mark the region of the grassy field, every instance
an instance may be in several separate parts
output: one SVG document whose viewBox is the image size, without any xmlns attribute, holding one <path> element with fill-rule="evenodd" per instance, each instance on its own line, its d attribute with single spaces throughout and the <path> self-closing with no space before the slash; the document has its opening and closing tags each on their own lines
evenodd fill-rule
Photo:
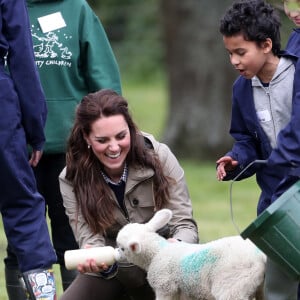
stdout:
<svg viewBox="0 0 300 300">
<path fill-rule="evenodd" d="M 184 168 L 194 210 L 194 216 L 198 224 L 201 242 L 206 242 L 221 237 L 238 234 L 238 232 L 233 224 L 231 216 L 231 204 L 229 192 L 231 182 L 217 182 L 215 174 L 215 163 L 198 161 L 181 160 L 180 162 Z M 136 86 L 128 83 L 123 85 L 123 93 L 129 102 L 131 111 L 138 125 L 142 130 L 153 133 L 157 138 L 161 135 L 167 110 L 167 95 L 162 81 L 161 83 L 149 84 Z M 256 212 L 256 207 L 259 191 L 253 178 L 239 182 L 235 182 L 232 187 L 232 205 L 234 221 L 238 226 L 241 231 L 254 220 Z M 7 300 L 5 287 L 3 259 L 5 255 L 6 239 L 1 227 L 0 234 L 0 300 Z M 57 277 L 58 296 L 62 293 L 60 282 L 59 268 L 54 266 L 55 273 Z"/>
</svg>

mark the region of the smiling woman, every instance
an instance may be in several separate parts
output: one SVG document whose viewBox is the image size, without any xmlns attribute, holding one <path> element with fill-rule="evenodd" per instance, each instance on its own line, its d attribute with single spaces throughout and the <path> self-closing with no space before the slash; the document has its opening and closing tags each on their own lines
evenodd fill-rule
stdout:
<svg viewBox="0 0 300 300">
<path fill-rule="evenodd" d="M 111 116 L 100 118 L 91 124 L 91 129 L 89 135 L 84 135 L 88 145 L 99 160 L 103 166 L 103 170 L 113 182 L 118 183 L 122 175 L 125 165 L 126 158 L 130 148 L 130 131 L 127 123 L 123 115 L 115 115 Z"/>
<path fill-rule="evenodd" d="M 67 165 L 60 175 L 60 186 L 66 211 L 75 236 L 81 248 L 111 246 L 116 247 L 116 236 L 119 230 L 129 222 L 145 223 L 153 216 L 156 210 L 163 208 L 169 208 L 173 213 L 172 219 L 162 234 L 168 238 L 194 243 L 198 242 L 198 232 L 196 223 L 192 216 L 192 207 L 183 170 L 174 155 L 166 145 L 156 141 L 152 135 L 140 131 L 135 124 L 128 111 L 128 103 L 124 98 L 111 90 L 102 90 L 84 97 L 77 109 L 75 121 L 67 146 Z M 100 263 L 88 258 L 85 263 L 78 264 L 77 269 L 81 273 L 64 293 L 59 300 L 95 299 L 100 293 L 105 300 L 136 299 L 142 299 L 149 300 L 156 298 L 146 279 L 146 272 L 134 265 L 124 262 L 115 263 L 111 267 L 104 262 Z"/>
</svg>

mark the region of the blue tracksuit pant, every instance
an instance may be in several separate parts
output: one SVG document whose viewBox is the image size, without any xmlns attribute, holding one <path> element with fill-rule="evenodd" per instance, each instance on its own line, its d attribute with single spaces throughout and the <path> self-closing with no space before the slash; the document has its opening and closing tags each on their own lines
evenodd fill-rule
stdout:
<svg viewBox="0 0 300 300">
<path fill-rule="evenodd" d="M 56 260 L 56 256 L 51 243 L 45 218 L 45 203 L 43 198 L 37 191 L 35 179 L 32 169 L 28 162 L 28 157 L 26 137 L 22 124 L 21 113 L 18 97 L 13 84 L 9 77 L 3 74 L 3 68 L 0 72 L 0 111 L 0 206 L 6 236 L 9 242 L 17 256 L 21 272 L 27 271 L 38 268 L 46 268 L 51 266 Z"/>
</svg>

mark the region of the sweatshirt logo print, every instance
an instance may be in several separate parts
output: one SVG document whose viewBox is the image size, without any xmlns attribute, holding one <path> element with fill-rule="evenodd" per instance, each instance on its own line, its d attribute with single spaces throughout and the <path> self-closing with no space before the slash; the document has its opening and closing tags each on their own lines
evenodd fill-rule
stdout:
<svg viewBox="0 0 300 300">
<path fill-rule="evenodd" d="M 33 42 L 34 53 L 37 66 L 40 68 L 44 65 L 56 65 L 68 67 L 71 67 L 72 63 L 71 64 L 72 53 L 66 45 L 61 41 L 59 36 L 60 30 L 55 31 L 57 32 L 51 31 L 46 33 L 42 33 L 40 29 L 36 28 L 32 24 L 31 31 Z M 61 36 L 63 36 L 66 41 L 73 38 L 72 37 L 65 34 Z"/>
</svg>

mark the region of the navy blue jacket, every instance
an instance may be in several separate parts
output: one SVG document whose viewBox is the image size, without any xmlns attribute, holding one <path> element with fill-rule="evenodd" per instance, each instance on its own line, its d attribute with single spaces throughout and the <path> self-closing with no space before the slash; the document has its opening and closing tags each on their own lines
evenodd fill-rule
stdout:
<svg viewBox="0 0 300 300">
<path fill-rule="evenodd" d="M 295 28 L 297 29 L 293 29 L 293 31 L 290 36 L 287 43 L 286 48 L 285 50 L 289 51 L 291 53 L 299 57 L 300 51 L 300 28 Z"/>
<path fill-rule="evenodd" d="M 257 209 L 258 215 L 271 204 L 275 200 L 273 196 L 281 181 L 287 176 L 291 174 L 297 174 L 300 163 L 300 69 L 300 65 L 294 56 L 296 70 L 294 80 L 294 86 L 292 108 L 292 116 L 290 121 L 286 127 L 282 129 L 278 136 L 278 147 L 273 150 L 267 137 L 259 123 L 256 113 L 254 104 L 251 80 L 240 76 L 235 82 L 233 86 L 232 113 L 230 132 L 235 141 L 232 150 L 226 154 L 239 162 L 238 167 L 233 171 L 228 173 L 224 180 L 230 180 L 235 178 L 252 162 L 256 160 L 267 160 L 267 164 L 254 164 L 249 168 L 245 170 L 237 180 L 240 180 L 256 174 L 257 182 L 261 189 L 261 193 Z"/>
<path fill-rule="evenodd" d="M 25 131 L 28 143 L 36 150 L 41 150 L 45 141 L 44 132 L 44 128 L 47 112 L 45 98 L 39 79 L 38 72 L 34 61 L 32 39 L 30 31 L 30 25 L 25 0 L 0 0 L 0 11 L 1 15 L 0 22 L 0 80 L 8 80 L 7 75 L 4 69 L 4 58 L 7 54 L 7 64 L 9 71 L 15 90 L 10 93 L 17 93 L 19 100 L 19 108 L 13 105 L 6 105 L 8 96 L 3 90 L 0 93 L 1 107 L 7 111 L 6 117 L 11 120 L 16 120 L 21 114 L 21 121 Z M 28 25 L 24 27 L 24 21 Z"/>
</svg>

